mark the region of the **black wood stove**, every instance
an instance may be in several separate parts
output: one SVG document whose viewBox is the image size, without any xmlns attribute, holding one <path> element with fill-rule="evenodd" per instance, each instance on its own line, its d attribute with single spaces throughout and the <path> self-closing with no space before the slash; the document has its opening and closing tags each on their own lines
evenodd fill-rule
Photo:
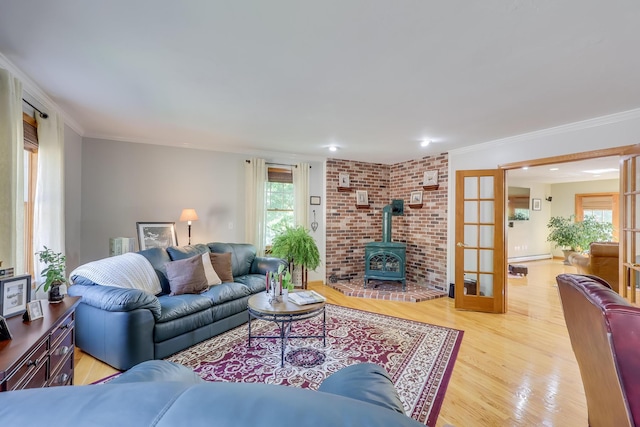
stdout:
<svg viewBox="0 0 640 427">
<path fill-rule="evenodd" d="M 406 253 L 406 244 L 398 242 L 391 242 L 391 231 L 392 215 L 401 214 L 402 208 L 398 209 L 398 205 L 394 202 L 395 204 L 384 206 L 383 213 L 382 242 L 372 242 L 365 245 L 365 263 L 364 288 L 366 288 L 368 281 L 372 279 L 390 281 L 400 281 L 402 284 L 402 290 L 406 292 L 406 279 L 405 275 Z"/>
</svg>

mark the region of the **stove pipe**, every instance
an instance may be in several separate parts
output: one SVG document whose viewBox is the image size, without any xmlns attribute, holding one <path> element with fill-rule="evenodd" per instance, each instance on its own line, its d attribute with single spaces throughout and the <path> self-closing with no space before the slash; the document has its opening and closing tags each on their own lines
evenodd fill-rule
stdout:
<svg viewBox="0 0 640 427">
<path fill-rule="evenodd" d="M 382 242 L 386 243 L 391 242 L 392 226 L 392 205 L 386 205 L 383 209 L 383 213 L 382 236 Z"/>
</svg>

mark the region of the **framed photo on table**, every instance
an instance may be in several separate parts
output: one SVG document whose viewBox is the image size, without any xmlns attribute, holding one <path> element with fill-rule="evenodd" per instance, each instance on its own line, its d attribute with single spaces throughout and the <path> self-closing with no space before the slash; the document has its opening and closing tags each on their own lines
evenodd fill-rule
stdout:
<svg viewBox="0 0 640 427">
<path fill-rule="evenodd" d="M 27 304 L 29 303 L 31 294 L 31 275 L 22 275 L 0 280 L 0 316 L 7 318 L 10 317 L 23 314 L 27 309 Z"/>
<path fill-rule="evenodd" d="M 139 247 L 140 250 L 143 250 L 153 248 L 165 248 L 178 245 L 175 222 L 136 222 Z"/>
<path fill-rule="evenodd" d="M 44 314 L 41 300 L 34 300 L 36 301 L 32 301 L 27 304 L 27 312 L 29 321 L 31 321 L 39 319 L 44 317 Z"/>
</svg>

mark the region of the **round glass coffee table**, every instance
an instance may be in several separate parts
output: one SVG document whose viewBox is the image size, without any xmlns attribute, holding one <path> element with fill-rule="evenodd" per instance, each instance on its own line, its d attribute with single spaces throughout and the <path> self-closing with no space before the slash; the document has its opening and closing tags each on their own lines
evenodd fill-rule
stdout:
<svg viewBox="0 0 640 427">
<path fill-rule="evenodd" d="M 326 346 L 326 323 L 325 302 L 316 303 L 304 305 L 298 305 L 290 301 L 269 303 L 269 295 L 265 292 L 261 292 L 250 297 L 248 301 L 248 311 L 249 315 L 248 328 L 248 345 L 250 348 L 252 338 L 280 338 L 281 342 L 281 367 L 284 367 L 284 353 L 287 340 L 291 338 L 323 338 L 323 346 Z M 320 315 L 322 314 L 322 335 L 292 335 L 292 323 Z M 271 321 L 277 324 L 280 334 L 268 336 L 262 335 L 252 335 L 251 330 L 251 324 L 253 319 Z"/>
</svg>

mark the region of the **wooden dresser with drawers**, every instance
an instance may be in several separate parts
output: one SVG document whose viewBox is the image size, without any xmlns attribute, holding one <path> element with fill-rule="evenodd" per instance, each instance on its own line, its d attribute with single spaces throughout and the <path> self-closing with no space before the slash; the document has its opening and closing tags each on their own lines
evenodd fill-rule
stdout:
<svg viewBox="0 0 640 427">
<path fill-rule="evenodd" d="M 80 301 L 79 297 L 66 296 L 61 303 L 51 304 L 43 299 L 42 304 L 44 317 L 30 322 L 24 322 L 21 315 L 12 317 L 6 320 L 14 339 L 0 341 L 0 391 L 5 391 L 66 385 L 73 385 L 75 339 L 74 332 L 75 310 Z"/>
</svg>

